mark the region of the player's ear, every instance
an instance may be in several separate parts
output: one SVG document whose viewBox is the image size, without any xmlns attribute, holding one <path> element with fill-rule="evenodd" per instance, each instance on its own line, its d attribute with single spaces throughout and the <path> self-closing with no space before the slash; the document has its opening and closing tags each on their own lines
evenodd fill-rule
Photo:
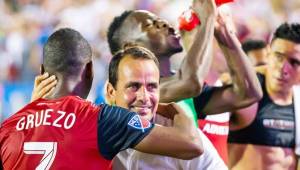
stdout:
<svg viewBox="0 0 300 170">
<path fill-rule="evenodd" d="M 116 91 L 112 84 L 108 82 L 106 84 L 106 97 L 105 95 L 106 99 L 106 102 L 111 105 L 115 105 L 116 101 Z"/>
<path fill-rule="evenodd" d="M 93 62 L 91 61 L 87 63 L 86 66 L 86 75 L 89 79 L 93 80 L 94 75 L 93 68 Z"/>
</svg>

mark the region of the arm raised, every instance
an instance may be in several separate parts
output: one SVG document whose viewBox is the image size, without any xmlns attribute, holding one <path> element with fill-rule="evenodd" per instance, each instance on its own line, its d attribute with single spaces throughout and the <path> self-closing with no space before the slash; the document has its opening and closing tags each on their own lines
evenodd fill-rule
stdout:
<svg viewBox="0 0 300 170">
<path fill-rule="evenodd" d="M 198 26 L 196 30 L 196 34 L 191 45 L 178 71 L 174 76 L 167 78 L 161 78 L 160 90 L 161 94 L 160 101 L 163 102 L 172 102 L 196 96 L 200 93 L 203 86 L 204 79 L 210 67 L 211 62 L 212 58 L 208 52 L 211 47 L 213 38 L 214 30 L 214 25 L 216 18 L 216 6 L 214 0 L 194 0 L 193 5 L 193 9 L 201 20 L 201 26 Z M 185 32 L 186 36 L 192 36 L 190 32 Z"/>
<path fill-rule="evenodd" d="M 221 49 L 223 52 L 227 62 L 229 68 L 229 72 L 232 80 L 232 84 L 221 87 L 215 89 L 214 92 L 208 102 L 205 106 L 202 111 L 207 114 L 222 113 L 222 112 L 231 111 L 245 107 L 250 105 L 260 100 L 262 96 L 262 91 L 254 68 L 246 55 L 243 51 L 240 43 L 235 34 L 233 27 L 233 23 L 229 14 L 224 14 L 220 13 L 218 17 L 217 24 L 215 31 L 215 36 Z"/>
</svg>

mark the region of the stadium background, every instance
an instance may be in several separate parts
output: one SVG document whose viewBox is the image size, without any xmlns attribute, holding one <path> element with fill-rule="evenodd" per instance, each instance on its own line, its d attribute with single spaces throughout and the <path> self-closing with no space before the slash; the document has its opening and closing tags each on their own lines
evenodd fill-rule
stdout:
<svg viewBox="0 0 300 170">
<path fill-rule="evenodd" d="M 103 101 L 103 86 L 106 79 L 106 73 L 107 65 L 111 57 L 108 46 L 106 42 L 106 33 L 108 25 L 112 20 L 114 16 L 118 15 L 125 10 L 136 9 L 145 9 L 150 11 L 169 21 L 173 25 L 177 27 L 177 19 L 180 14 L 189 7 L 191 0 L 62 0 L 0 0 L 0 122 L 21 108 L 30 101 L 31 92 L 33 87 L 34 76 L 38 74 L 42 56 L 42 47 L 50 34 L 56 29 L 62 27 L 71 27 L 81 32 L 89 41 L 93 45 L 95 66 L 95 77 L 93 87 L 88 99 L 98 103 Z M 226 5 L 226 10 L 232 11 L 233 16 L 236 26 L 239 39 L 242 41 L 249 38 L 259 39 L 268 41 L 273 30 L 281 23 L 286 21 L 300 22 L 300 0 L 235 0 L 234 4 Z M 212 70 L 219 72 L 226 70 L 223 58 L 216 47 L 214 53 L 215 58 Z M 180 63 L 183 56 L 179 54 L 172 58 L 172 65 L 175 70 Z"/>
</svg>

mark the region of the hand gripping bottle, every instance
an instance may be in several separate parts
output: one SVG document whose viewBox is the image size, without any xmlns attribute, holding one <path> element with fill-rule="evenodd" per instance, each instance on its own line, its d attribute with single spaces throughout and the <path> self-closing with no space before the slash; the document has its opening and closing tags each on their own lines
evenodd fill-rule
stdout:
<svg viewBox="0 0 300 170">
<path fill-rule="evenodd" d="M 193 30 L 196 26 L 201 24 L 201 22 L 196 13 L 191 9 L 184 11 L 178 19 L 179 25 L 179 29 L 182 30 L 189 31 Z M 217 6 L 219 6 L 226 3 L 233 2 L 233 0 L 215 0 Z"/>
<path fill-rule="evenodd" d="M 196 26 L 201 24 L 201 23 L 198 17 L 195 12 L 191 9 L 188 10 L 183 12 L 181 16 L 178 18 L 179 24 L 179 29 L 182 30 L 189 31 L 193 30 Z"/>
</svg>

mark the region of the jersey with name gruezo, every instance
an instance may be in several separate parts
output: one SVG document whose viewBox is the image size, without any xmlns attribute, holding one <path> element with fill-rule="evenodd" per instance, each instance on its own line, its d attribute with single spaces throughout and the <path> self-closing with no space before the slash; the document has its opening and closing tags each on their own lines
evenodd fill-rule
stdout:
<svg viewBox="0 0 300 170">
<path fill-rule="evenodd" d="M 87 101 L 75 96 L 69 96 L 54 100 L 40 99 L 28 105 L 5 121 L 3 122 L 0 132 L 0 150 L 2 165 L 4 169 L 24 169 L 28 170 L 33 169 L 95 169 L 99 170 L 111 168 L 111 160 L 119 151 L 133 147 L 149 134 L 153 126 L 150 122 L 141 118 L 137 114 L 118 107 L 114 107 L 106 105 L 101 105 L 97 106 Z"/>
</svg>

